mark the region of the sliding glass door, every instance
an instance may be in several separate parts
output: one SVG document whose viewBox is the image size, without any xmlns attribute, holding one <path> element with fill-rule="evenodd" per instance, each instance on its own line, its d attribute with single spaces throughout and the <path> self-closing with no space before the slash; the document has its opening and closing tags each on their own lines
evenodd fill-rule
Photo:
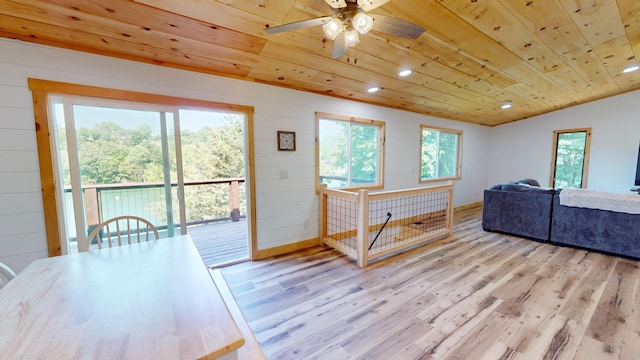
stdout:
<svg viewBox="0 0 640 360">
<path fill-rule="evenodd" d="M 149 107 L 138 104 L 72 97 L 52 97 L 55 115 L 59 178 L 63 185 L 64 230 L 66 234 L 66 252 L 71 253 L 77 251 L 77 241 L 82 240 L 98 224 L 105 220 L 122 215 L 135 215 L 148 219 L 159 229 L 161 237 L 172 236 L 179 233 L 181 207 L 177 196 L 180 188 L 171 184 L 178 184 L 180 168 L 177 161 L 176 132 L 177 112 L 170 108 L 162 109 L 157 106 Z"/>
<path fill-rule="evenodd" d="M 77 253 L 78 241 L 83 241 L 96 225 L 117 216 L 134 215 L 150 220 L 157 228 L 162 238 L 182 234 L 190 234 L 207 265 L 216 265 L 249 259 L 249 243 L 245 180 L 245 145 L 247 117 L 245 113 L 210 109 L 186 108 L 73 96 L 51 96 L 49 100 L 55 125 L 51 131 L 55 136 L 56 177 L 62 185 L 57 196 L 62 242 L 62 253 Z"/>
<path fill-rule="evenodd" d="M 180 151 L 184 182 L 184 213 L 187 230 L 200 252 L 207 265 L 219 265 L 249 259 L 245 172 L 245 136 L 246 117 L 244 113 L 215 110 L 191 109 L 179 108 L 180 138 Z"/>
</svg>

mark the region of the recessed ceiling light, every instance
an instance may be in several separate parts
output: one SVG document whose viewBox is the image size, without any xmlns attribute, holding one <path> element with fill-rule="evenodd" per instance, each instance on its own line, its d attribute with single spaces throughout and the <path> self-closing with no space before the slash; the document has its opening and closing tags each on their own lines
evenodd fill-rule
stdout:
<svg viewBox="0 0 640 360">
<path fill-rule="evenodd" d="M 635 65 L 633 66 L 628 67 L 623 70 L 623 73 L 627 73 L 635 71 L 639 69 L 640 69 L 640 66 Z"/>
<path fill-rule="evenodd" d="M 512 103 L 509 101 L 505 102 L 501 107 L 503 109 L 508 109 L 512 107 Z"/>
<path fill-rule="evenodd" d="M 379 91 L 381 89 L 378 87 L 372 87 L 368 89 L 367 92 L 370 93 L 374 93 Z"/>
<path fill-rule="evenodd" d="M 404 70 L 403 70 L 398 73 L 398 76 L 403 77 L 410 76 L 408 75 L 412 74 L 412 70 L 408 69 Z"/>
</svg>

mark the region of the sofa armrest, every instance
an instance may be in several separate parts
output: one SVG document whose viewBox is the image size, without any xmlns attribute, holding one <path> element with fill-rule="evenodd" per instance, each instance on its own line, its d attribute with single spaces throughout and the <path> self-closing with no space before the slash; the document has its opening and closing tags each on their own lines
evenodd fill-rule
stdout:
<svg viewBox="0 0 640 360">
<path fill-rule="evenodd" d="M 548 241 L 550 232 L 553 191 L 516 191 L 494 190 L 484 190 L 484 196 L 482 225 L 484 230 L 501 232 L 529 238 L 544 242 Z"/>
</svg>

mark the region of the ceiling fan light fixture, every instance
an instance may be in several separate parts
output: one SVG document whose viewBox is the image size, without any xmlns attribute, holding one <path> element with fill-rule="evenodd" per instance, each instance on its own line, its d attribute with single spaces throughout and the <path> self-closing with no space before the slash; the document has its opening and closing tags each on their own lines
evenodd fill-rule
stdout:
<svg viewBox="0 0 640 360">
<path fill-rule="evenodd" d="M 640 69 L 640 66 L 635 65 L 627 67 L 623 71 L 623 73 L 627 73 L 635 71 L 639 69 Z"/>
<path fill-rule="evenodd" d="M 341 21 L 337 18 L 332 18 L 330 21 L 323 25 L 323 30 L 325 34 L 330 40 L 334 40 L 343 30 L 343 25 Z"/>
<path fill-rule="evenodd" d="M 372 29 L 373 25 L 373 18 L 365 13 L 360 12 L 353 17 L 352 22 L 353 27 L 361 34 L 365 34 Z"/>
<path fill-rule="evenodd" d="M 355 46 L 359 43 L 359 39 L 358 32 L 354 29 L 350 30 L 345 31 L 345 43 L 346 47 L 351 47 Z"/>
</svg>

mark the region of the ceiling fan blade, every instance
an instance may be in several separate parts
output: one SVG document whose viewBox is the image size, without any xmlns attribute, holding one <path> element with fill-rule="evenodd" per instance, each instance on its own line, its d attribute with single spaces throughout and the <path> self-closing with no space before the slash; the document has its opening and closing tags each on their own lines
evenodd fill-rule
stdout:
<svg viewBox="0 0 640 360">
<path fill-rule="evenodd" d="M 378 14 L 370 14 L 374 20 L 373 30 L 387 34 L 412 39 L 417 39 L 425 32 L 424 28 L 414 23 L 397 18 Z"/>
<path fill-rule="evenodd" d="M 390 1 L 391 0 L 358 0 L 357 2 L 358 6 L 364 10 L 365 11 L 369 11 L 381 6 Z"/>
<path fill-rule="evenodd" d="M 341 33 L 342 34 L 339 34 L 334 41 L 334 44 L 332 52 L 332 59 L 336 59 L 342 56 L 346 51 L 346 42 L 345 35 Z"/>
<path fill-rule="evenodd" d="M 335 8 L 343 8 L 347 6 L 346 1 L 344 0 L 325 0 L 325 1 L 330 7 Z"/>
<path fill-rule="evenodd" d="M 297 30 L 310 27 L 316 26 L 323 25 L 333 18 L 329 16 L 322 17 L 294 22 L 277 26 L 265 28 L 265 32 L 269 34 L 274 34 L 288 31 Z"/>
</svg>

